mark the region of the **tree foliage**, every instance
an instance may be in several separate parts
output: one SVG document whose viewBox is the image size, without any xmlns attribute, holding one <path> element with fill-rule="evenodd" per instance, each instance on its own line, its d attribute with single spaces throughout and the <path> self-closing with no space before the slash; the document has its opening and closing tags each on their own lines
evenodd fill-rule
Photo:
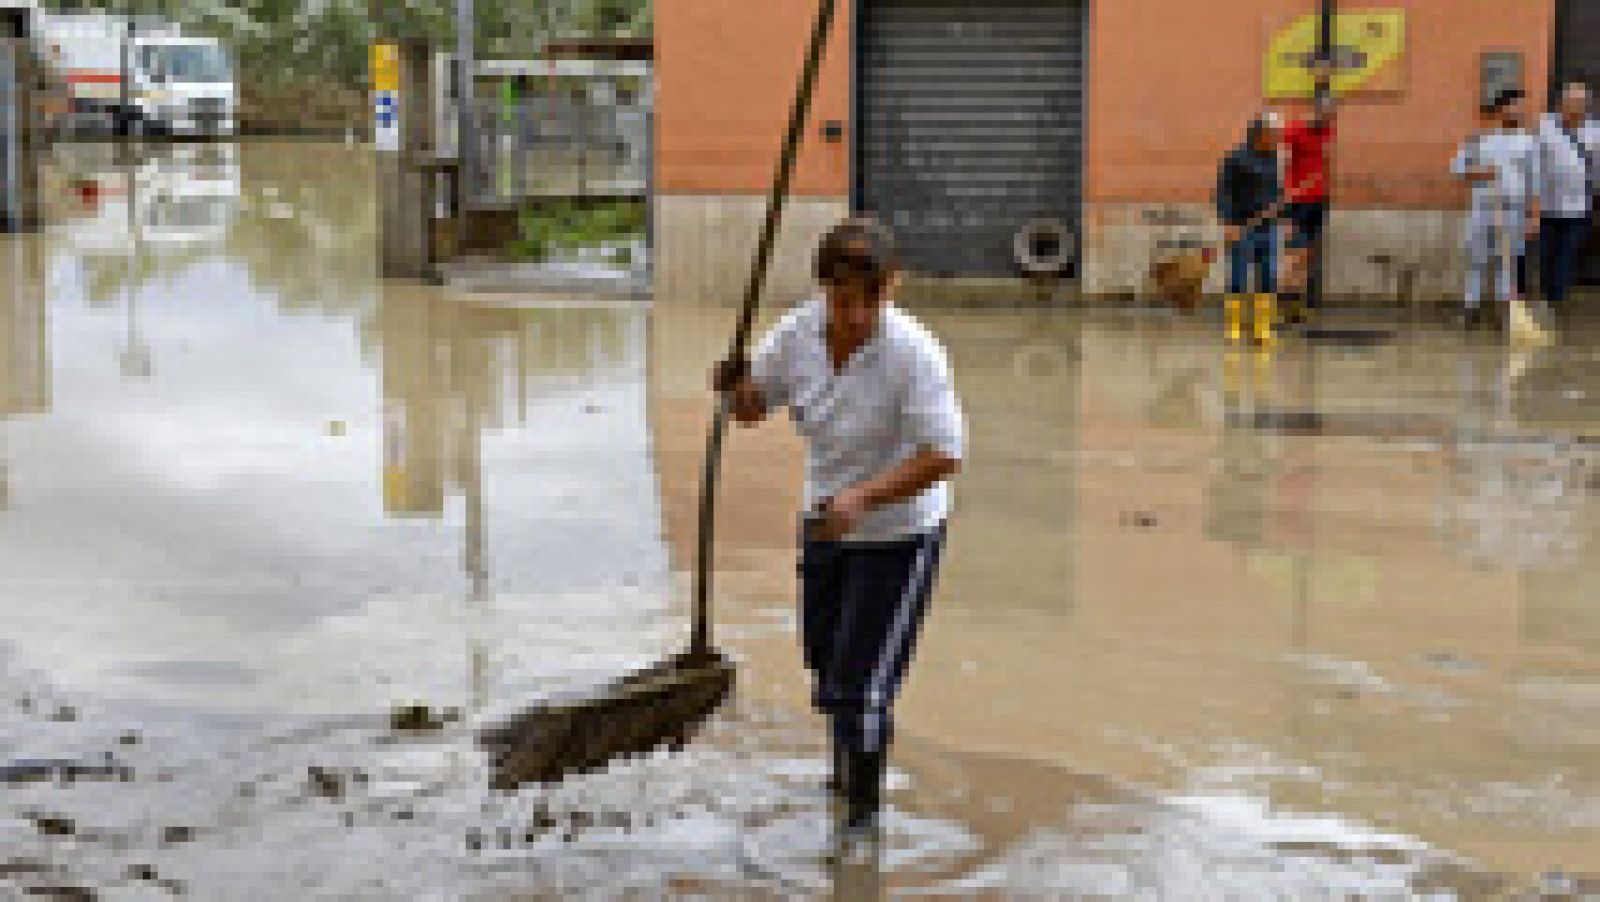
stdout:
<svg viewBox="0 0 1600 902">
<path fill-rule="evenodd" d="M 368 46 L 379 37 L 426 37 L 443 45 L 454 42 L 454 3 L 449 0 L 46 0 L 46 6 L 57 11 L 97 11 L 166 17 L 195 33 L 212 35 L 226 42 L 237 56 L 241 80 L 261 85 L 332 83 L 359 91 L 365 84 Z M 475 0 L 478 45 L 485 56 L 524 57 L 536 55 L 544 42 L 553 36 L 592 35 L 645 36 L 651 27 L 649 0 Z"/>
</svg>

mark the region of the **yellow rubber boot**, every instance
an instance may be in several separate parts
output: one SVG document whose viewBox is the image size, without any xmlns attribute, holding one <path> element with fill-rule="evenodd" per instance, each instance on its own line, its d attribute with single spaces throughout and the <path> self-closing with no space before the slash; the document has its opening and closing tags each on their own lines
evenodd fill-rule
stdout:
<svg viewBox="0 0 1600 902">
<path fill-rule="evenodd" d="M 1224 317 L 1226 325 L 1226 332 L 1228 340 L 1236 343 L 1241 341 L 1243 337 L 1243 297 L 1235 294 L 1226 294 L 1224 298 Z"/>
<path fill-rule="evenodd" d="M 1254 335 L 1256 343 L 1265 348 L 1273 343 L 1275 336 L 1275 325 L 1276 307 L 1275 296 L 1269 293 L 1256 294 L 1254 300 Z"/>
<path fill-rule="evenodd" d="M 1251 374 L 1251 386 L 1252 398 L 1258 407 L 1270 404 L 1273 384 L 1273 369 L 1274 353 L 1270 347 L 1264 345 L 1256 347 L 1253 357 L 1253 366 Z"/>
<path fill-rule="evenodd" d="M 1230 412 L 1237 406 L 1242 394 L 1243 381 L 1241 352 L 1236 349 L 1230 348 L 1224 351 L 1223 360 L 1223 377 L 1222 382 L 1224 402 Z"/>
</svg>

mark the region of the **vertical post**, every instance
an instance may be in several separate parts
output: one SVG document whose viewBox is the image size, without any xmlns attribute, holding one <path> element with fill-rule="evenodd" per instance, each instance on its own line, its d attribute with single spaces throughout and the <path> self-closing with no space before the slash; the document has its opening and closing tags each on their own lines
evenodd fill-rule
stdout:
<svg viewBox="0 0 1600 902">
<path fill-rule="evenodd" d="M 1322 66 L 1315 87 L 1315 101 L 1320 104 L 1332 101 L 1332 77 L 1335 70 L 1335 27 L 1337 0 L 1320 0 L 1320 18 L 1317 56 Z M 1325 281 L 1324 262 L 1327 230 L 1326 225 L 1319 233 L 1311 255 L 1304 285 L 1306 305 L 1314 310 L 1322 307 Z M 1331 217 L 1332 180 L 1331 145 L 1324 166 L 1328 183 L 1324 187 L 1324 195 L 1330 206 L 1329 214 Z"/>
<path fill-rule="evenodd" d="M 124 14 L 120 29 L 119 84 L 118 111 L 113 120 L 113 126 L 117 133 L 117 137 L 125 142 L 130 136 L 132 130 L 130 77 L 132 68 L 131 64 L 132 42 L 134 27 L 131 3 L 125 2 L 123 6 Z"/>
<path fill-rule="evenodd" d="M 474 46 L 475 26 L 474 0 L 456 0 L 457 76 L 457 139 L 459 170 L 459 186 L 458 209 L 463 216 L 466 212 L 467 202 L 478 189 L 478 143 L 475 125 L 475 88 L 476 62 Z"/>
<path fill-rule="evenodd" d="M 23 99 L 20 88 L 22 81 L 18 71 L 22 42 L 6 39 L 0 46 L 0 116 L 4 117 L 0 124 L 0 152 L 3 156 L 3 170 L 0 174 L 0 201 L 4 206 L 3 216 L 0 220 L 0 231 L 20 230 L 22 226 L 21 194 L 19 178 L 22 167 L 19 158 L 24 147 L 22 105 Z"/>
<path fill-rule="evenodd" d="M 371 52 L 371 74 L 375 156 L 380 206 L 380 274 L 385 278 L 426 278 L 429 270 L 429 235 L 430 231 L 429 176 L 420 164 L 427 138 L 428 103 L 423 95 L 427 45 L 408 41 L 375 43 Z"/>
<path fill-rule="evenodd" d="M 646 274 L 653 278 L 657 245 L 656 227 L 655 164 L 655 115 L 655 67 L 652 61 L 640 92 L 636 96 L 642 104 L 643 130 L 642 140 L 643 148 L 644 207 Z"/>
<path fill-rule="evenodd" d="M 1334 35 L 1334 23 L 1336 11 L 1336 0 L 1320 0 L 1319 20 L 1318 57 L 1325 62 L 1331 61 L 1333 53 Z M 1329 90 L 1328 78 L 1319 79 L 1318 90 L 1323 92 Z"/>
</svg>

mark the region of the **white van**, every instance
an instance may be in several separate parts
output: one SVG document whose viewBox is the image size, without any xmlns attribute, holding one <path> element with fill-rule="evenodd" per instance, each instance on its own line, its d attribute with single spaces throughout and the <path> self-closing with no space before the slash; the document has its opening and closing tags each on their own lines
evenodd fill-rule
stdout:
<svg viewBox="0 0 1600 902">
<path fill-rule="evenodd" d="M 134 53 L 134 100 L 140 120 L 157 123 L 168 134 L 230 136 L 236 131 L 237 92 L 231 60 L 216 39 L 194 37 L 155 37 L 137 40 Z"/>
<path fill-rule="evenodd" d="M 186 36 L 169 23 L 138 20 L 131 31 L 127 18 L 102 14 L 43 15 L 41 31 L 48 55 L 70 88 L 74 116 L 80 125 L 94 125 L 143 134 L 230 136 L 236 131 L 237 94 L 232 61 L 216 39 Z M 125 93 L 123 82 L 124 65 L 129 79 Z"/>
</svg>

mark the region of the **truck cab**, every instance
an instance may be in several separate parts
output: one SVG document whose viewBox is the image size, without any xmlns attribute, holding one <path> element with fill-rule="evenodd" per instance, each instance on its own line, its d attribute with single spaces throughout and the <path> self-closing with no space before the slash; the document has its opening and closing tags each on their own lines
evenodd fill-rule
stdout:
<svg viewBox="0 0 1600 902">
<path fill-rule="evenodd" d="M 202 136 L 230 136 L 235 133 L 237 98 L 232 62 L 219 43 L 209 38 L 162 35 L 134 40 L 130 69 L 131 93 L 138 122 L 168 134 Z"/>
</svg>

